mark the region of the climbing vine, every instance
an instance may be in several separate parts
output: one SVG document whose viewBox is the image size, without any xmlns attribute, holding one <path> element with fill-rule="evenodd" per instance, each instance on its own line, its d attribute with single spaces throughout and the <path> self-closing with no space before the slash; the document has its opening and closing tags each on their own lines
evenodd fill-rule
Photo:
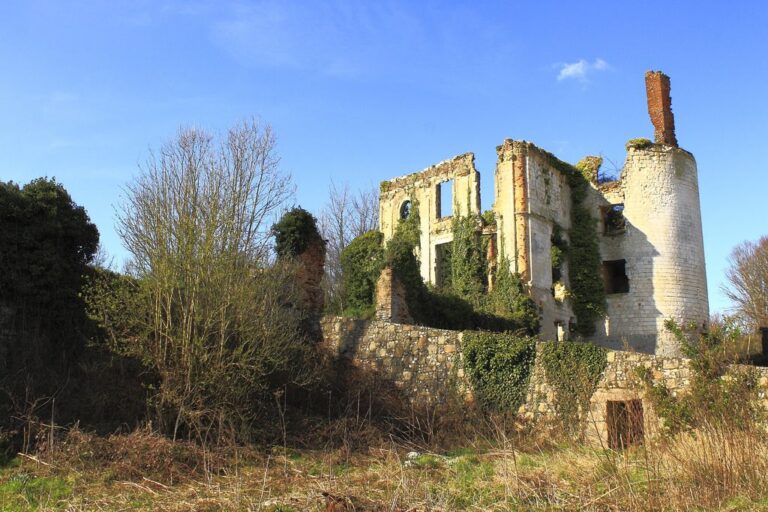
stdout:
<svg viewBox="0 0 768 512">
<path fill-rule="evenodd" d="M 551 264 L 553 271 L 552 281 L 555 282 L 560 281 L 562 277 L 562 267 L 566 257 L 568 248 L 567 242 L 563 237 L 563 233 L 562 229 L 558 224 L 554 224 L 551 237 L 551 245 L 550 254 Z"/>
<path fill-rule="evenodd" d="M 382 269 L 384 257 L 384 251 L 382 243 L 383 235 L 377 231 L 369 231 L 353 239 L 347 247 L 341 253 L 340 262 L 342 270 L 342 293 L 345 316 L 368 318 L 373 315 L 376 283 Z"/>
<path fill-rule="evenodd" d="M 475 304 L 479 302 L 486 288 L 487 274 L 485 255 L 482 249 L 481 237 L 478 232 L 478 219 L 473 216 L 466 216 L 454 215 L 452 220 L 453 240 L 451 247 L 451 273 L 450 286 L 453 293 Z"/>
<path fill-rule="evenodd" d="M 528 294 L 520 275 L 511 271 L 509 259 L 502 255 L 496 274 L 493 288 L 485 297 L 481 308 L 489 314 L 503 319 L 508 323 L 513 325 L 530 335 L 534 335 L 538 333 L 540 326 L 540 310 L 536 303 Z"/>
<path fill-rule="evenodd" d="M 510 333 L 493 333 L 473 331 L 466 331 L 462 338 L 465 367 L 479 402 L 487 409 L 516 411 L 525 400 L 536 353 L 535 341 L 533 338 L 516 336 Z"/>
<path fill-rule="evenodd" d="M 589 174 L 595 172 L 590 167 L 590 162 L 586 159 L 574 166 L 560 160 L 550 153 L 545 153 L 551 165 L 557 169 L 566 177 L 571 193 L 571 227 L 569 233 L 570 244 L 565 252 L 568 262 L 571 304 L 577 320 L 576 332 L 585 337 L 594 334 L 595 322 L 605 315 L 605 292 L 600 273 L 601 260 L 599 250 L 597 227 L 597 221 L 591 214 L 585 202 L 590 185 Z"/>
<path fill-rule="evenodd" d="M 607 365 L 607 350 L 590 343 L 574 342 L 547 342 L 541 344 L 539 354 L 547 382 L 552 386 L 554 393 L 554 406 L 561 424 L 566 432 L 575 432 L 579 425 L 580 414 L 588 409 L 590 400 Z"/>
</svg>

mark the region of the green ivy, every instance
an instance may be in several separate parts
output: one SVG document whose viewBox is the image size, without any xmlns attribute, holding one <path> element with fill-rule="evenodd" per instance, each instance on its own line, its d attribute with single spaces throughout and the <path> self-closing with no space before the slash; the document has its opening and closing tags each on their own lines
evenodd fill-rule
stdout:
<svg viewBox="0 0 768 512">
<path fill-rule="evenodd" d="M 458 218 L 453 221 L 457 228 L 451 260 L 451 285 L 448 289 L 436 290 L 426 285 L 421 277 L 419 261 L 414 252 L 420 240 L 418 203 L 414 202 L 409 218 L 400 221 L 391 240 L 387 244 L 384 255 L 384 263 L 391 266 L 395 274 L 406 289 L 406 300 L 411 316 L 416 323 L 433 327 L 458 330 L 465 329 L 479 329 L 497 331 L 523 331 L 532 334 L 538 331 L 538 310 L 535 304 L 527 295 L 520 279 L 512 274 L 503 275 L 495 293 L 490 295 L 484 294 L 483 282 L 487 279 L 481 239 L 477 234 L 477 226 L 474 218 Z M 457 254 L 463 254 L 468 261 L 458 261 Z"/>
<path fill-rule="evenodd" d="M 451 278 L 450 282 L 453 293 L 475 304 L 479 302 L 485 290 L 487 279 L 487 270 L 485 256 L 482 250 L 481 238 L 478 232 L 478 219 L 473 216 L 465 216 L 455 215 L 452 220 L 453 241 L 451 248 Z"/>
<path fill-rule="evenodd" d="M 487 409 L 503 411 L 508 410 L 515 412 L 524 403 L 536 354 L 536 347 L 534 338 L 517 336 L 510 333 L 493 333 L 473 331 L 463 332 L 462 342 L 465 368 L 478 400 Z"/>
<path fill-rule="evenodd" d="M 487 226 L 496 224 L 496 216 L 494 211 L 492 210 L 485 210 L 487 211 L 483 212 L 481 216 L 484 224 L 485 225 Z"/>
<path fill-rule="evenodd" d="M 562 276 L 562 266 L 566 257 L 568 249 L 568 242 L 564 239 L 562 229 L 558 224 L 554 224 L 551 237 L 551 245 L 550 254 L 551 264 L 553 271 L 553 282 L 559 281 Z"/>
<path fill-rule="evenodd" d="M 342 252 L 340 258 L 342 273 L 342 293 L 345 316 L 360 317 L 367 318 L 372 316 L 375 308 L 375 294 L 376 284 L 384 262 L 383 234 L 373 230 L 356 237 Z"/>
<path fill-rule="evenodd" d="M 285 213 L 277 223 L 273 225 L 272 232 L 275 237 L 275 247 L 278 257 L 283 258 L 291 258 L 303 253 L 309 246 L 315 243 L 325 244 L 325 243 L 318 231 L 316 219 L 312 214 L 300 207 L 296 207 Z"/>
<path fill-rule="evenodd" d="M 577 320 L 576 330 L 579 335 L 588 336 L 594 334 L 595 324 L 605 313 L 605 291 L 600 273 L 601 261 L 596 220 L 591 214 L 585 202 L 590 185 L 589 174 L 591 170 L 587 159 L 574 166 L 560 160 L 550 153 L 543 152 L 552 166 L 560 171 L 567 179 L 571 193 L 571 227 L 569 233 L 570 246 L 567 251 L 569 274 L 571 303 Z"/>
<path fill-rule="evenodd" d="M 571 433 L 576 432 L 579 427 L 580 412 L 585 412 L 588 408 L 590 400 L 607 365 L 607 351 L 603 348 L 586 342 L 546 342 L 540 344 L 539 357 L 545 372 L 546 381 L 552 386 L 554 393 L 554 406 L 560 421 L 565 431 Z"/>
<path fill-rule="evenodd" d="M 534 335 L 539 332 L 540 324 L 540 309 L 532 298 L 528 295 L 523 282 L 519 274 L 511 272 L 508 258 L 501 256 L 495 278 L 494 286 L 484 299 L 481 307 L 486 313 L 505 320 L 508 324 L 512 325 L 530 335 Z"/>
</svg>

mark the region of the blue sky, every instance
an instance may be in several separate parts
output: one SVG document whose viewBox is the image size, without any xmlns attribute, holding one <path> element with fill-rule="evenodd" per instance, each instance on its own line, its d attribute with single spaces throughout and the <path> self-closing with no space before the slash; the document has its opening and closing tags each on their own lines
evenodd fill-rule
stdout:
<svg viewBox="0 0 768 512">
<path fill-rule="evenodd" d="M 735 1 L 591 2 L 435 2 L 125 1 L 0 1 L 0 179 L 24 183 L 38 176 L 55 176 L 88 211 L 99 228 L 106 250 L 120 259 L 124 254 L 113 228 L 115 203 L 150 149 L 171 138 L 179 126 L 199 125 L 217 132 L 247 117 L 258 116 L 275 128 L 283 167 L 292 172 L 298 186 L 296 202 L 315 212 L 322 208 L 331 179 L 357 188 L 420 169 L 454 155 L 473 150 L 483 177 L 483 207 L 492 204 L 495 148 L 506 137 L 529 140 L 573 163 L 588 154 L 604 155 L 608 169 L 623 165 L 625 141 L 634 137 L 653 137 L 646 110 L 643 73 L 658 68 L 670 75 L 679 144 L 696 155 L 699 170 L 711 308 L 714 312 L 729 306 L 719 289 L 729 252 L 739 242 L 768 234 L 765 210 L 767 184 L 768 84 L 768 3 Z"/>
</svg>

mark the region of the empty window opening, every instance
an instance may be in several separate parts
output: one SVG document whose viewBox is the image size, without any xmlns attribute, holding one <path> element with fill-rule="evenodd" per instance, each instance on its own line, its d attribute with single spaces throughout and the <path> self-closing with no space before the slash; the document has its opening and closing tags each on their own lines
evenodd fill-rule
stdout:
<svg viewBox="0 0 768 512">
<path fill-rule="evenodd" d="M 410 200 L 405 200 L 402 204 L 400 208 L 400 219 L 405 220 L 409 218 L 411 213 L 412 208 L 412 204 Z"/>
<path fill-rule="evenodd" d="M 437 214 L 438 218 L 450 217 L 453 213 L 453 180 L 447 180 L 449 181 L 442 182 L 438 184 L 437 203 Z"/>
<path fill-rule="evenodd" d="M 642 443 L 644 438 L 644 422 L 642 401 L 637 399 L 622 401 L 607 401 L 606 408 L 606 417 L 608 440 L 608 446 L 612 449 L 622 449 Z"/>
<path fill-rule="evenodd" d="M 603 208 L 603 214 L 604 234 L 607 236 L 613 236 L 622 234 L 626 232 L 626 221 L 624 215 L 624 204 L 615 204 L 607 207 Z"/>
<path fill-rule="evenodd" d="M 626 271 L 626 260 L 620 260 L 603 261 L 602 265 L 602 270 L 606 295 L 607 294 L 616 294 L 629 292 L 629 280 Z"/>
<path fill-rule="evenodd" d="M 435 254 L 436 258 L 435 271 L 435 284 L 437 288 L 444 289 L 450 289 L 452 285 L 451 273 L 452 271 L 452 242 L 440 244 L 435 245 Z"/>
</svg>

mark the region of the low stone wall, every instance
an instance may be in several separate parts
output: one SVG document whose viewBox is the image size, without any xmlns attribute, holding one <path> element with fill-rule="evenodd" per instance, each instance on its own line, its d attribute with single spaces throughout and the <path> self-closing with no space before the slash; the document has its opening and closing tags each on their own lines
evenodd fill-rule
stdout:
<svg viewBox="0 0 768 512">
<path fill-rule="evenodd" d="M 356 366 L 374 371 L 394 384 L 413 402 L 434 404 L 443 401 L 449 394 L 458 395 L 468 401 L 472 400 L 471 384 L 464 371 L 461 332 L 392 323 L 378 320 L 366 321 L 330 317 L 322 320 L 323 345 L 335 355 L 348 358 Z M 638 380 L 636 370 L 639 366 L 648 368 L 655 383 L 663 382 L 673 395 L 685 391 L 690 384 L 691 373 L 688 359 L 667 357 L 624 351 L 608 351 L 606 368 L 590 401 L 589 411 L 585 418 L 585 434 L 590 441 L 606 445 L 609 436 L 608 431 L 610 402 L 638 401 L 642 408 L 643 432 L 649 437 L 658 431 L 659 421 Z M 525 403 L 517 411 L 524 417 L 533 422 L 552 420 L 556 417 L 554 389 L 547 381 L 540 355 L 542 344 L 539 344 Z M 762 403 L 768 412 L 768 368 L 751 368 L 758 373 Z"/>
<path fill-rule="evenodd" d="M 444 401 L 448 393 L 468 394 L 470 388 L 464 373 L 461 349 L 462 332 L 413 325 L 397 324 L 379 320 L 365 321 L 326 316 L 321 322 L 324 347 L 335 355 L 348 358 L 355 365 L 375 371 L 381 376 L 392 381 L 412 402 L 433 403 Z"/>
<path fill-rule="evenodd" d="M 585 419 L 585 432 L 590 441 L 606 443 L 608 435 L 608 401 L 625 402 L 638 399 L 642 405 L 643 417 L 643 430 L 648 435 L 653 435 L 659 429 L 659 421 L 650 402 L 644 395 L 643 387 L 637 379 L 636 368 L 643 367 L 650 369 L 654 382 L 663 382 L 674 396 L 689 386 L 690 372 L 687 359 L 663 357 L 640 353 L 608 350 L 606 368 L 590 401 L 590 407 Z M 556 416 L 554 388 L 547 382 L 541 359 L 537 357 L 532 374 L 526 402 L 518 411 L 529 420 L 552 420 Z M 537 347 L 537 356 L 541 348 Z"/>
</svg>

